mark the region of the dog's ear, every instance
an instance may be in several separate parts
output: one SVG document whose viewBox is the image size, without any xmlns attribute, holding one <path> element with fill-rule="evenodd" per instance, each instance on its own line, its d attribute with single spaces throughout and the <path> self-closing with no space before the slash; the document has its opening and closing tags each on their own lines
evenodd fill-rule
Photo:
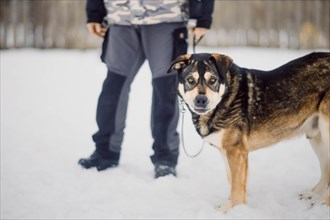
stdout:
<svg viewBox="0 0 330 220">
<path fill-rule="evenodd" d="M 182 69 L 184 69 L 187 65 L 188 62 L 191 57 L 191 55 L 189 54 L 184 54 L 186 55 L 182 55 L 178 57 L 172 62 L 170 67 L 167 72 L 168 73 L 173 72 L 171 71 L 176 70 L 178 72 L 182 71 Z"/>
<path fill-rule="evenodd" d="M 211 54 L 210 59 L 212 61 L 213 61 L 220 75 L 225 76 L 231 66 L 233 62 L 232 58 L 229 57 L 225 55 L 217 54 Z"/>
</svg>

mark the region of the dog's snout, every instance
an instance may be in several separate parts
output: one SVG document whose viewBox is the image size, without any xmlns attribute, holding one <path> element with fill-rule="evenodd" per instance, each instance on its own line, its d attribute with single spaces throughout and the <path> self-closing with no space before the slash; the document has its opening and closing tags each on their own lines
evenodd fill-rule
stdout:
<svg viewBox="0 0 330 220">
<path fill-rule="evenodd" d="M 198 107 L 202 108 L 206 107 L 207 103 L 208 103 L 208 99 L 206 95 L 198 95 L 195 99 L 194 103 L 196 107 Z"/>
</svg>

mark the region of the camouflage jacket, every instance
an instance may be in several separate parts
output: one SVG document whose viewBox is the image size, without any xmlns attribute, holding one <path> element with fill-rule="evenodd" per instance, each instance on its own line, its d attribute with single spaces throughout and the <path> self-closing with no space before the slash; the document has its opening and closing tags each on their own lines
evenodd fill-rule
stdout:
<svg viewBox="0 0 330 220">
<path fill-rule="evenodd" d="M 173 22 L 182 22 L 188 20 L 187 5 L 187 0 L 108 0 L 104 2 L 108 13 L 106 18 L 108 23 L 112 24 L 127 25 L 145 25 L 156 24 L 166 22 L 168 23 Z"/>
<path fill-rule="evenodd" d="M 197 27 L 201 27 L 210 28 L 212 20 L 212 15 L 214 3 L 214 0 L 87 0 L 87 22 L 97 22 L 101 23 L 105 19 L 109 24 L 130 25 L 146 25 L 162 23 L 177 22 L 183 22 L 187 21 L 189 17 L 197 20 Z M 189 14 L 189 9 L 193 8 L 193 11 L 197 11 L 199 13 Z"/>
</svg>

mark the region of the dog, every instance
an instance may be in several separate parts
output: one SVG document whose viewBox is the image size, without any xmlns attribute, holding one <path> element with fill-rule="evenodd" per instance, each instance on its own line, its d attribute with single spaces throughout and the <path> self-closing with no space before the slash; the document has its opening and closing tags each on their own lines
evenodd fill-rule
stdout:
<svg viewBox="0 0 330 220">
<path fill-rule="evenodd" d="M 311 189 L 299 195 L 301 199 L 313 199 L 311 204 L 325 204 L 330 205 L 330 155 L 330 53 L 316 52 L 291 61 L 271 71 L 265 71 L 238 67 L 229 56 L 218 54 L 187 54 L 177 57 L 170 66 L 168 73 L 176 72 L 178 76 L 178 94 L 192 113 L 192 121 L 198 133 L 205 141 L 218 148 L 222 153 L 227 169 L 227 177 L 231 187 L 230 198 L 228 202 L 219 208 L 224 213 L 234 206 L 241 204 L 246 204 L 246 188 L 248 172 L 248 153 L 300 134 L 305 134 L 313 148 L 319 160 L 321 172 L 321 177 L 318 183 Z"/>
</svg>

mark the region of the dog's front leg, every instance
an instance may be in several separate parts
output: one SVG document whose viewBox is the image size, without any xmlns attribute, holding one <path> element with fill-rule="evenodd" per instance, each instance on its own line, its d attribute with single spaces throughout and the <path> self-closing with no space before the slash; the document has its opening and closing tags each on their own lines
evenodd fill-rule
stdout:
<svg viewBox="0 0 330 220">
<path fill-rule="evenodd" d="M 234 144 L 230 144 L 232 141 L 226 142 L 230 145 L 225 144 L 223 145 L 226 152 L 226 156 L 228 162 L 231 179 L 231 197 L 228 203 L 223 206 L 219 208 L 221 212 L 227 212 L 231 208 L 239 204 L 246 204 L 246 188 L 248 169 L 248 148 L 245 141 L 243 139 Z"/>
</svg>

